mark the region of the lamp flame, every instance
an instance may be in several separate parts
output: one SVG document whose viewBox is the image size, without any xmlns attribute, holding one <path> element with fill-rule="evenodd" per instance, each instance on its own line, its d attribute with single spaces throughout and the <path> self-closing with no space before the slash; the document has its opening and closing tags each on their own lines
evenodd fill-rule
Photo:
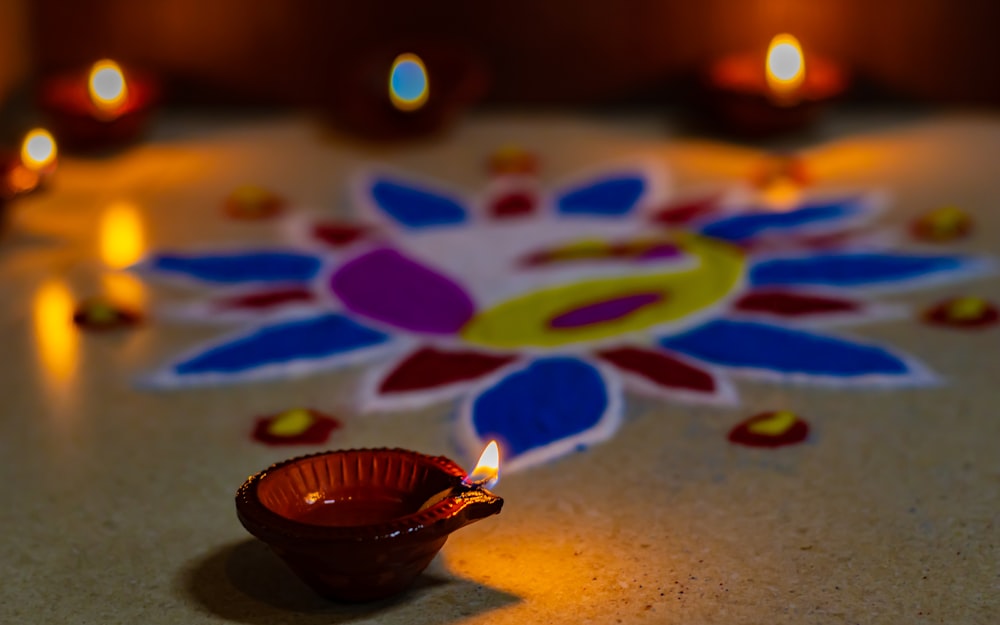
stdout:
<svg viewBox="0 0 1000 625">
<path fill-rule="evenodd" d="M 46 129 L 36 128 L 26 134 L 21 146 L 21 162 L 28 169 L 34 172 L 39 172 L 46 169 L 55 161 L 57 154 L 57 148 L 54 138 Z"/>
<path fill-rule="evenodd" d="M 121 108 L 127 96 L 128 90 L 124 75 L 119 65 L 110 59 L 104 59 L 94 63 L 90 71 L 88 83 L 88 91 L 91 100 L 100 111 L 107 114 L 115 113 Z"/>
<path fill-rule="evenodd" d="M 766 69 L 767 82 L 772 91 L 778 96 L 787 96 L 799 88 L 805 78 L 805 63 L 800 44 L 794 36 L 786 33 L 775 36 L 771 41 L 767 52 Z"/>
<path fill-rule="evenodd" d="M 488 489 L 493 487 L 499 482 L 499 473 L 500 459 L 498 443 L 494 440 L 489 443 L 483 451 L 475 468 L 463 481 L 466 485 L 481 486 Z"/>
<path fill-rule="evenodd" d="M 417 110 L 423 106 L 429 97 L 429 81 L 426 69 L 421 58 L 414 53 L 405 53 L 397 56 L 393 62 L 390 70 L 388 83 L 390 100 L 397 109 L 408 112 Z"/>
</svg>

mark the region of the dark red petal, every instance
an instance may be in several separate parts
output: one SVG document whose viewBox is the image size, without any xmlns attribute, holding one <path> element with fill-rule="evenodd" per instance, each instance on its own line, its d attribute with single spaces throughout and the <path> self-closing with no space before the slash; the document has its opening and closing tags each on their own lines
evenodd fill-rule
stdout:
<svg viewBox="0 0 1000 625">
<path fill-rule="evenodd" d="M 734 307 L 737 311 L 752 312 L 760 312 L 789 317 L 846 312 L 857 312 L 861 310 L 861 305 L 854 301 L 836 298 L 789 291 L 775 290 L 756 290 L 748 293 L 735 302 Z"/>
<path fill-rule="evenodd" d="M 362 237 L 368 231 L 365 227 L 352 224 L 332 222 L 325 222 L 314 225 L 312 231 L 313 237 L 325 243 L 335 247 L 343 246 L 353 242 Z"/>
<path fill-rule="evenodd" d="M 767 253 L 791 250 L 835 250 L 844 248 L 863 240 L 871 235 L 870 231 L 859 229 L 844 230 L 830 233 L 780 236 L 771 236 L 765 235 L 740 242 L 741 247 L 750 252 L 757 253 Z"/>
<path fill-rule="evenodd" d="M 662 352 L 630 347 L 624 347 L 599 351 L 598 356 L 625 371 L 636 374 L 653 383 L 664 388 L 685 390 L 708 393 L 713 393 L 716 389 L 716 383 L 711 373 L 687 364 Z"/>
<path fill-rule="evenodd" d="M 524 215 L 534 212 L 536 205 L 536 198 L 532 194 L 524 192 L 513 192 L 502 195 L 491 202 L 490 211 L 493 216 L 499 218 Z"/>
<path fill-rule="evenodd" d="M 717 211 L 718 207 L 718 196 L 710 196 L 693 200 L 689 200 L 678 203 L 671 204 L 653 214 L 652 218 L 654 222 L 666 225 L 683 225 L 695 219 L 707 216 Z"/>
<path fill-rule="evenodd" d="M 289 303 L 314 301 L 314 294 L 305 288 L 288 288 L 278 290 L 257 292 L 221 300 L 216 304 L 217 308 L 225 310 L 245 308 L 254 309 L 263 309 L 277 307 Z"/>
<path fill-rule="evenodd" d="M 514 356 L 503 356 L 466 351 L 458 352 L 451 352 L 430 348 L 422 348 L 409 356 L 394 368 L 379 385 L 379 392 L 385 394 L 420 390 L 445 386 L 457 382 L 473 380 L 489 373 L 514 360 Z"/>
</svg>

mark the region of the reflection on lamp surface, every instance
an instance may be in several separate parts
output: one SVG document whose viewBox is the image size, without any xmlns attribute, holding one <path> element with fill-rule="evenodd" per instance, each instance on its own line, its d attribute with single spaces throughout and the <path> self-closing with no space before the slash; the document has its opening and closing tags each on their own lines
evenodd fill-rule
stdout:
<svg viewBox="0 0 1000 625">
<path fill-rule="evenodd" d="M 74 310 L 73 296 L 65 283 L 57 279 L 50 279 L 42 284 L 36 292 L 33 303 L 33 314 L 35 335 L 39 357 L 47 379 L 56 385 L 61 386 L 72 379 L 76 371 L 79 355 L 78 336 L 72 321 Z"/>
</svg>

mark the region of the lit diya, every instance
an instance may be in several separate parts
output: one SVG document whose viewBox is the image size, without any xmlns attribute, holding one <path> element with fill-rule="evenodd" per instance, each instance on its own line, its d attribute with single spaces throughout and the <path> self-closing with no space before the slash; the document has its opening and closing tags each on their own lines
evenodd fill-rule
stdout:
<svg viewBox="0 0 1000 625">
<path fill-rule="evenodd" d="M 135 141 L 144 132 L 159 94 L 159 83 L 147 74 L 131 70 L 127 71 L 113 61 L 105 59 L 96 62 L 86 70 L 55 75 L 42 80 L 37 95 L 38 106 L 49 116 L 54 133 L 65 146 L 73 150 L 91 151 L 116 147 Z"/>
<path fill-rule="evenodd" d="M 973 220 L 968 213 L 955 206 L 945 206 L 925 213 L 913 221 L 910 230 L 912 235 L 919 240 L 930 242 L 946 242 L 967 237 L 971 233 L 973 226 Z"/>
<path fill-rule="evenodd" d="M 84 301 L 77 307 L 73 315 L 73 322 L 82 329 L 94 331 L 110 331 L 134 326 L 142 321 L 142 315 L 136 311 L 102 298 L 95 298 Z"/>
<path fill-rule="evenodd" d="M 837 64 L 820 56 L 804 54 L 796 38 L 788 34 L 780 34 L 773 38 L 765 55 L 749 54 L 737 54 L 724 57 L 711 64 L 704 75 L 703 83 L 707 107 L 728 130 L 747 136 L 765 136 L 797 130 L 808 126 L 817 119 L 825 104 L 843 94 L 848 83 L 845 71 Z"/>
<path fill-rule="evenodd" d="M 734 443 L 754 447 L 772 448 L 800 443 L 806 439 L 809 433 L 809 427 L 807 423 L 792 411 L 783 410 L 758 414 L 738 424 L 729 432 L 728 440 Z"/>
<path fill-rule="evenodd" d="M 0 153 L 0 204 L 17 196 L 31 192 L 40 187 L 56 169 L 58 152 L 55 140 L 49 132 L 42 128 L 36 128 L 25 134 L 18 153 Z"/>
<path fill-rule="evenodd" d="M 469 475 L 452 460 L 401 449 L 359 449 L 326 452 L 285 460 L 249 477 L 236 494 L 237 517 L 249 532 L 269 545 L 305 583 L 323 596 L 340 601 L 369 601 L 403 592 L 428 565 L 447 540 L 449 533 L 500 511 L 504 501 L 489 491 L 499 477 L 499 452 L 495 442 L 487 446 L 475 470 Z"/>
<path fill-rule="evenodd" d="M 996 305 L 980 297 L 967 296 L 949 299 L 934 305 L 926 310 L 922 316 L 924 321 L 933 325 L 972 329 L 993 326 L 998 322 L 998 309 Z"/>
<path fill-rule="evenodd" d="M 460 112 L 481 98 L 486 92 L 488 81 L 484 66 L 471 51 L 455 45 L 425 42 L 375 51 L 362 58 L 361 62 L 352 65 L 345 77 L 345 83 L 329 106 L 334 121 L 347 132 L 376 140 L 397 140 L 432 134 L 446 128 Z"/>
</svg>

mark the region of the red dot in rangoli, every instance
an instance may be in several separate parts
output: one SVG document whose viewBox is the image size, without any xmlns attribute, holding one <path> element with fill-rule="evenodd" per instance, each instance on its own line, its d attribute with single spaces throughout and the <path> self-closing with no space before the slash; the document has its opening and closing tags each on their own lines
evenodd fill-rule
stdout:
<svg viewBox="0 0 1000 625">
<path fill-rule="evenodd" d="M 809 424 L 793 412 L 783 410 L 758 414 L 738 424 L 729 432 L 728 440 L 733 443 L 753 447 L 771 448 L 795 444 L 802 442 L 809 436 Z"/>
<path fill-rule="evenodd" d="M 264 188 L 254 185 L 243 185 L 232 191 L 227 197 L 224 203 L 224 209 L 227 215 L 235 219 L 248 220 L 256 220 L 267 219 L 278 215 L 284 210 L 286 203 L 283 198 Z"/>
<path fill-rule="evenodd" d="M 504 194 L 493 200 L 490 207 L 491 214 L 495 217 L 508 217 L 525 215 L 530 214 L 535 210 L 537 201 L 533 194 L 526 192 L 515 191 Z"/>
<path fill-rule="evenodd" d="M 970 296 L 947 299 L 931 307 L 923 313 L 923 320 L 928 324 L 967 329 L 975 329 L 988 327 L 997 324 L 999 315 L 997 306 L 982 298 Z"/>
<path fill-rule="evenodd" d="M 926 213 L 913 221 L 910 230 L 915 239 L 930 242 L 945 242 L 963 238 L 971 233 L 973 226 L 973 220 L 966 212 L 955 206 L 945 206 Z"/>
<path fill-rule="evenodd" d="M 341 423 L 333 417 L 312 409 L 294 408 L 280 413 L 263 417 L 257 419 L 252 434 L 253 439 L 270 446 L 293 445 L 320 445 L 327 441 L 332 431 L 341 427 Z"/>
<path fill-rule="evenodd" d="M 138 312 L 119 305 L 111 301 L 101 298 L 94 298 L 82 302 L 76 309 L 73 316 L 73 323 L 82 329 L 90 331 L 103 331 L 120 329 L 137 325 L 142 321 L 142 315 Z"/>
<path fill-rule="evenodd" d="M 363 237 L 367 232 L 367 227 L 346 223 L 328 222 L 324 222 L 315 225 L 313 228 L 313 236 L 322 242 L 335 247 L 345 246 Z"/>
</svg>

